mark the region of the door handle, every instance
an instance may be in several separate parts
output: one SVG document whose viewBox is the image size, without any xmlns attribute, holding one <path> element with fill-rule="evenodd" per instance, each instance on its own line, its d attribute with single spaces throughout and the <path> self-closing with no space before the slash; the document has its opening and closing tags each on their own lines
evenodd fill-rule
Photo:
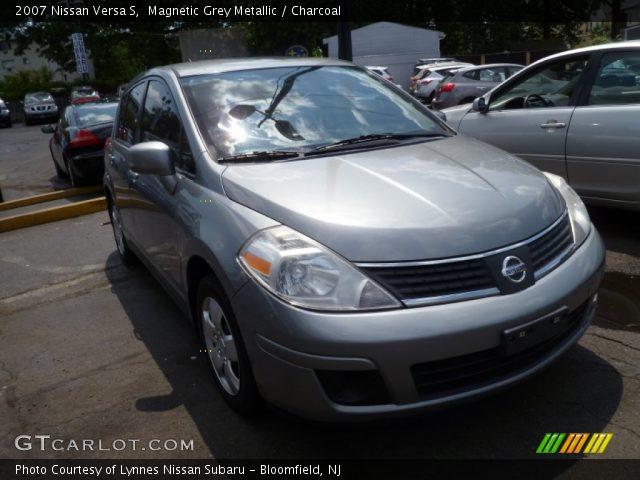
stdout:
<svg viewBox="0 0 640 480">
<path fill-rule="evenodd" d="M 547 122 L 540 125 L 541 128 L 549 129 L 559 129 L 564 128 L 566 127 L 566 123 L 558 122 L 555 120 L 548 120 Z"/>
</svg>

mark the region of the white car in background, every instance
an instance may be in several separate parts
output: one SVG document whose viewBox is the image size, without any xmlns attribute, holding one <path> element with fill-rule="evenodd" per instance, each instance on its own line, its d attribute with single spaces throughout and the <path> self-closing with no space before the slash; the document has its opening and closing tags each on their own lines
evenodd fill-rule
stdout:
<svg viewBox="0 0 640 480">
<path fill-rule="evenodd" d="M 365 68 L 369 71 L 378 75 L 382 77 L 389 82 L 394 83 L 397 87 L 402 89 L 402 86 L 394 82 L 394 77 L 388 72 L 388 67 L 384 66 L 366 66 Z"/>
</svg>

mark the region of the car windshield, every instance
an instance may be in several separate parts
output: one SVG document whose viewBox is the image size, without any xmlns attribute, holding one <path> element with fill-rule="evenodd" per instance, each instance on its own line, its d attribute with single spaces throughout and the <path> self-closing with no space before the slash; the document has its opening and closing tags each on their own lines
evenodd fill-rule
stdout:
<svg viewBox="0 0 640 480">
<path fill-rule="evenodd" d="M 328 66 L 290 66 L 277 68 L 258 69 L 192 76 L 181 80 L 189 104 L 202 134 L 215 157 L 226 157 L 255 152 L 283 151 L 306 151 L 316 147 L 368 135 L 387 134 L 409 135 L 420 134 L 448 135 L 443 127 L 429 116 L 422 106 L 392 89 L 382 80 L 356 67 Z"/>
<path fill-rule="evenodd" d="M 77 122 L 79 126 L 83 127 L 94 124 L 110 122 L 113 122 L 115 117 L 118 104 L 116 103 L 106 103 L 102 104 L 96 103 L 86 104 L 75 109 Z"/>
<path fill-rule="evenodd" d="M 50 93 L 34 93 L 32 94 L 27 94 L 26 98 L 25 99 L 25 103 L 32 103 L 49 102 L 53 102 L 54 100 Z"/>
</svg>

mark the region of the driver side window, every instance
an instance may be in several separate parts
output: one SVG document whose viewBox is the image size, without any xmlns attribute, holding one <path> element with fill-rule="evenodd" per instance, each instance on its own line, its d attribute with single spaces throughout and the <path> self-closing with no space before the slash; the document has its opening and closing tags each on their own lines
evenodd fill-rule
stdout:
<svg viewBox="0 0 640 480">
<path fill-rule="evenodd" d="M 548 64 L 531 72 L 493 97 L 489 107 L 489 111 L 526 108 L 545 107 L 557 107 L 568 106 L 572 95 L 586 67 L 589 57 L 581 56 L 561 60 Z"/>
</svg>

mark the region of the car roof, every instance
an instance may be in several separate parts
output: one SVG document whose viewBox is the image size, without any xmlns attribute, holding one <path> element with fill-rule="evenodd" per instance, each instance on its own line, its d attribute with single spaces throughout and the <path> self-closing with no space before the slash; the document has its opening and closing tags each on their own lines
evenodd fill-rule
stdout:
<svg viewBox="0 0 640 480">
<path fill-rule="evenodd" d="M 175 64 L 153 68 L 142 74 L 142 76 L 148 75 L 155 72 L 170 71 L 180 78 L 204 74 L 212 74 L 232 71 L 299 66 L 354 66 L 349 62 L 327 58 L 291 57 L 274 57 L 272 58 L 245 58 L 225 59 L 205 60 Z"/>
<path fill-rule="evenodd" d="M 117 105 L 119 102 L 119 100 L 109 99 L 106 100 L 102 99 L 99 100 L 98 99 L 94 100 L 80 103 L 73 103 L 69 104 L 69 107 L 75 109 L 83 109 L 91 107 L 96 105 L 115 104 Z"/>
<path fill-rule="evenodd" d="M 416 65 L 418 66 L 414 67 L 421 70 L 426 69 L 443 68 L 455 66 L 472 66 L 473 64 L 465 62 L 461 62 L 455 61 L 457 62 L 442 62 L 425 64 L 421 65 Z"/>
<path fill-rule="evenodd" d="M 490 64 L 476 65 L 467 67 L 463 67 L 457 70 L 456 73 L 464 73 L 483 69 L 488 68 L 509 67 L 513 67 L 524 68 L 524 65 L 519 64 L 503 63 L 493 63 L 495 64 Z"/>
<path fill-rule="evenodd" d="M 600 51 L 615 50 L 629 48 L 636 48 L 640 49 L 640 40 L 633 40 L 631 41 L 623 41 L 580 48 L 576 49 L 572 49 L 557 53 L 541 59 L 529 65 L 529 67 L 547 61 L 551 59 L 562 58 L 565 56 L 583 53 L 588 53 Z"/>
</svg>

